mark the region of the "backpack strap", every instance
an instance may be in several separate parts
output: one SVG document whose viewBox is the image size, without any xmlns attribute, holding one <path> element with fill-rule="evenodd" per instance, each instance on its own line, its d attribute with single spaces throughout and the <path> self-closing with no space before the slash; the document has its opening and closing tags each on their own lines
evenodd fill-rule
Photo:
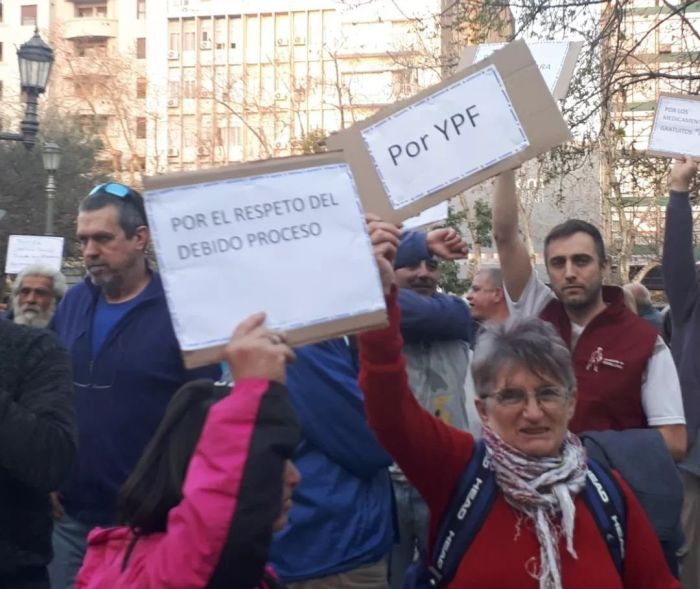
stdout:
<svg viewBox="0 0 700 589">
<path fill-rule="evenodd" d="M 458 566 L 489 513 L 496 496 L 496 485 L 495 476 L 489 465 L 490 460 L 486 452 L 486 444 L 480 439 L 475 446 L 474 453 L 461 476 L 448 506 L 442 517 L 439 531 L 433 551 L 430 565 L 427 570 L 428 576 L 427 580 L 431 587 L 438 587 L 451 581 L 456 573 Z"/>
<path fill-rule="evenodd" d="M 592 515 L 607 546 L 618 573 L 622 576 L 623 572 L 625 554 L 626 508 L 625 498 L 622 489 L 612 473 L 595 460 L 588 458 L 588 471 L 586 477 L 586 482 L 583 492 L 583 497 Z"/>
</svg>

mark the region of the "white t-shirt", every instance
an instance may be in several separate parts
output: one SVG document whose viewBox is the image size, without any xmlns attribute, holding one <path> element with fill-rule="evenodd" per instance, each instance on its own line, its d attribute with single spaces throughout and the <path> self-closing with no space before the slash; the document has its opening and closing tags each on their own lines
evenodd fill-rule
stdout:
<svg viewBox="0 0 700 589">
<path fill-rule="evenodd" d="M 642 380 L 641 401 L 648 425 L 655 426 L 686 424 L 682 396 L 678 374 L 670 351 L 661 337 L 657 336 L 653 352 L 645 368 Z M 549 302 L 556 297 L 554 293 L 533 271 L 519 300 L 514 302 L 506 290 L 506 299 L 511 314 L 525 316 L 538 316 Z M 572 335 L 571 346 L 573 351 L 585 327 L 572 322 Z"/>
</svg>

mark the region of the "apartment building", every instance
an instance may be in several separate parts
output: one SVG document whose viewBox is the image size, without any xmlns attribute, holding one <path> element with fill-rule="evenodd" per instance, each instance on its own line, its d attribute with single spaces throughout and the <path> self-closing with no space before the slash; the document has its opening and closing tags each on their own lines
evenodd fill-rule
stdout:
<svg viewBox="0 0 700 589">
<path fill-rule="evenodd" d="M 312 148 L 314 139 L 367 117 L 383 105 L 409 95 L 439 79 L 439 70 L 429 64 L 428 55 L 435 64 L 440 52 L 440 40 L 435 15 L 439 13 L 439 0 L 417 3 L 371 2 L 351 9 L 338 0 L 307 0 L 303 3 L 278 0 L 237 1 L 215 0 L 168 0 L 167 33 L 161 46 L 149 46 L 149 85 L 159 87 L 157 113 L 165 113 L 149 121 L 149 158 L 153 171 L 186 170 L 232 162 L 299 153 Z M 418 6 L 400 8 L 400 3 Z"/>
</svg>

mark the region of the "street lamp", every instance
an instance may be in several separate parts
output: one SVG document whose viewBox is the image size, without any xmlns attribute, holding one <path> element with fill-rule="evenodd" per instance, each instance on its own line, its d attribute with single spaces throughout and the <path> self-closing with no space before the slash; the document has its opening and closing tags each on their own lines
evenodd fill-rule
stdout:
<svg viewBox="0 0 700 589">
<path fill-rule="evenodd" d="M 0 140 L 21 141 L 28 150 L 32 149 L 36 141 L 39 125 L 37 110 L 38 96 L 44 92 L 48 83 L 52 65 L 54 60 L 53 50 L 41 39 L 37 28 L 32 38 L 27 42 L 21 45 L 17 52 L 20 73 L 21 89 L 25 94 L 26 106 L 24 118 L 20 123 L 21 133 L 0 133 Z"/>
<path fill-rule="evenodd" d="M 48 174 L 48 179 L 46 189 L 47 198 L 46 211 L 45 235 L 53 235 L 54 202 L 56 189 L 54 176 L 60 165 L 62 150 L 59 145 L 52 143 L 46 143 L 42 151 L 43 165 Z"/>
</svg>

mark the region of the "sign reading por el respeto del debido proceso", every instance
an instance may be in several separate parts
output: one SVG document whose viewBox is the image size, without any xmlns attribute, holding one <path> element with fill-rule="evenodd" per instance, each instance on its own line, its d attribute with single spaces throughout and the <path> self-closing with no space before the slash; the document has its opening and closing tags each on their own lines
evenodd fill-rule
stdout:
<svg viewBox="0 0 700 589">
<path fill-rule="evenodd" d="M 266 311 L 269 325 L 275 329 L 292 330 L 386 309 L 356 187 L 347 165 L 337 163 L 147 191 L 146 204 L 175 330 L 183 352 L 227 344 L 234 326 L 252 312 Z"/>
</svg>

